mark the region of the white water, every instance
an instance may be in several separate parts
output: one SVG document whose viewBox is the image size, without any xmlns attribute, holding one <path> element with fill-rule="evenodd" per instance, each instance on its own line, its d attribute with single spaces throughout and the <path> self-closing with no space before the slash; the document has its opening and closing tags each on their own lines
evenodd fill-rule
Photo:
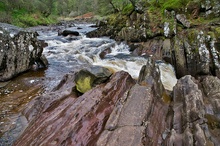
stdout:
<svg viewBox="0 0 220 146">
<path fill-rule="evenodd" d="M 135 79 L 137 79 L 142 66 L 146 64 L 148 58 L 134 56 L 129 52 L 129 48 L 126 44 L 122 43 L 119 44 L 113 40 L 106 37 L 104 38 L 87 38 L 83 33 L 87 31 L 80 29 L 81 36 L 76 37 L 72 37 L 66 36 L 68 37 L 57 36 L 57 32 L 38 33 L 40 34 L 39 38 L 44 40 L 48 43 L 48 47 L 44 48 L 44 53 L 48 60 L 50 64 L 49 68 L 46 71 L 46 77 L 51 78 L 58 77 L 54 81 L 54 83 L 49 83 L 54 85 L 60 80 L 63 75 L 71 71 L 75 71 L 83 67 L 87 67 L 93 65 L 97 65 L 106 67 L 116 72 L 122 70 L 127 72 Z M 163 84 L 166 89 L 172 91 L 173 86 L 176 84 L 176 79 L 174 71 L 171 65 L 160 63 L 159 67 L 161 74 L 161 79 Z M 104 58 L 100 58 L 100 53 L 107 49 L 111 50 Z M 87 26 L 82 25 L 79 27 L 86 29 Z M 74 30 L 77 28 L 73 27 L 68 30 Z"/>
<path fill-rule="evenodd" d="M 159 64 L 160 74 L 161 80 L 164 86 L 164 88 L 170 91 L 173 91 L 173 87 L 176 85 L 177 81 L 175 74 L 175 72 L 173 68 L 170 64 L 162 63 Z"/>
</svg>

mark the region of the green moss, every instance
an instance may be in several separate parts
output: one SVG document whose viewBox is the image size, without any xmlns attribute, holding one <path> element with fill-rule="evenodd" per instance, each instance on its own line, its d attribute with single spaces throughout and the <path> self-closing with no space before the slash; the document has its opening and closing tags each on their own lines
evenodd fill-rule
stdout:
<svg viewBox="0 0 220 146">
<path fill-rule="evenodd" d="M 111 14 L 113 15 L 109 15 L 107 19 L 108 21 L 108 23 L 109 25 L 114 27 L 115 29 L 120 30 L 124 27 L 126 26 L 126 24 L 127 16 L 118 14 Z"/>
<path fill-rule="evenodd" d="M 134 9 L 133 5 L 131 4 L 126 5 L 123 9 L 122 12 L 123 16 L 124 15 L 130 14 Z"/>
<path fill-rule="evenodd" d="M 156 0 L 152 0 L 151 3 L 150 9 L 154 9 L 156 6 L 156 8 L 160 8 L 160 11 L 161 9 L 163 14 L 164 10 L 172 11 L 170 10 L 179 11 L 185 9 L 185 7 L 190 0 L 160 0 L 158 3 Z"/>
<path fill-rule="evenodd" d="M 196 19 L 192 19 L 190 20 L 191 24 L 196 26 L 203 25 L 208 25 L 218 23 L 220 20 L 220 18 L 216 17 L 218 18 L 210 18 L 200 17 Z"/>
<path fill-rule="evenodd" d="M 84 93 L 91 89 L 92 87 L 92 83 L 94 80 L 91 76 L 87 76 L 83 78 L 79 78 L 76 83 L 76 87 L 79 92 Z"/>
<path fill-rule="evenodd" d="M 5 4 L 2 2 L 0 2 L 0 11 L 5 11 L 6 9 Z"/>
<path fill-rule="evenodd" d="M 186 36 L 187 34 L 186 38 L 188 39 L 189 44 L 194 44 L 197 39 L 198 33 L 199 35 L 199 30 L 195 29 L 191 29 L 187 30 L 187 32 Z"/>
<path fill-rule="evenodd" d="M 170 1 L 166 1 L 163 5 L 162 7 L 164 11 L 165 9 L 171 11 L 172 10 L 176 10 L 180 8 L 181 8 L 182 2 L 178 0 L 168 0 Z"/>
<path fill-rule="evenodd" d="M 210 31 L 206 34 L 208 35 L 212 38 L 215 38 L 215 33 L 211 31 Z"/>
</svg>

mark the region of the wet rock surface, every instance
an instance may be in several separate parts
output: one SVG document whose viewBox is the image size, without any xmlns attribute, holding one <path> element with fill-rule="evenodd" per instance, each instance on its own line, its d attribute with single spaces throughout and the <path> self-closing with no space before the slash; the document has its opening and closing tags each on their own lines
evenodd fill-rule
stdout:
<svg viewBox="0 0 220 146">
<path fill-rule="evenodd" d="M 46 65 L 41 59 L 42 54 L 43 50 L 42 44 L 41 42 L 37 40 L 37 33 L 31 32 L 25 30 L 8 24 L 0 23 L 0 39 L 1 37 L 0 48 L 1 53 L 0 56 L 0 81 L 4 81 L 8 80 L 22 72 L 29 70 L 34 66 L 37 66 L 37 68 L 41 67 L 45 67 Z"/>
<path fill-rule="evenodd" d="M 1 82 L 0 84 L 5 86 L 0 86 L 0 112 L 1 110 L 0 117 L 0 145 L 8 146 L 13 144 L 14 140 L 21 134 L 27 125 L 27 121 L 23 114 L 21 114 L 25 107 L 28 102 L 43 93 L 43 81 L 44 83 L 43 73 L 32 71 L 30 71 L 19 76 L 7 82 Z"/>
</svg>

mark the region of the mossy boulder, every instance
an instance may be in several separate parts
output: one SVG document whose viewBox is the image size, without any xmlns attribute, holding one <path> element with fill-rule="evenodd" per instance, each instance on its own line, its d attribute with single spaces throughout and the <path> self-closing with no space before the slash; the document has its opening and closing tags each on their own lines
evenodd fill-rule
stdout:
<svg viewBox="0 0 220 146">
<path fill-rule="evenodd" d="M 80 70 L 76 75 L 75 79 L 76 87 L 76 88 L 79 92 L 84 93 L 91 89 L 95 86 L 106 81 L 111 75 L 112 73 L 109 69 L 99 66 L 92 66 L 92 67 L 85 69 Z"/>
</svg>

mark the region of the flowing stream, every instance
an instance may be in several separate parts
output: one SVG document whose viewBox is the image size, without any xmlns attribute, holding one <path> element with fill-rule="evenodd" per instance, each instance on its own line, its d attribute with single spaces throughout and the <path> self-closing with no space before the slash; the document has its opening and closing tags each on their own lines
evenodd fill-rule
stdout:
<svg viewBox="0 0 220 146">
<path fill-rule="evenodd" d="M 0 107 L 1 111 L 0 116 L 0 145 L 5 144 L 10 145 L 13 141 L 25 127 L 27 122 L 23 116 L 20 113 L 28 102 L 35 97 L 50 91 L 57 85 L 65 74 L 69 72 L 73 72 L 92 65 L 97 65 L 106 67 L 115 72 L 121 70 L 127 71 L 134 79 L 138 79 L 139 72 L 142 66 L 146 64 L 148 58 L 140 56 L 135 56 L 131 54 L 128 46 L 124 43 L 119 43 L 107 37 L 97 38 L 88 38 L 84 35 L 90 31 L 94 30 L 96 28 L 90 27 L 93 24 L 77 24 L 73 27 L 68 28 L 69 30 L 78 31 L 81 36 L 66 36 L 68 37 L 58 36 L 58 32 L 51 29 L 47 30 L 38 30 L 39 35 L 37 39 L 44 40 L 48 43 L 48 46 L 44 48 L 44 54 L 48 60 L 49 64 L 48 68 L 44 70 L 33 71 L 25 73 L 14 79 L 8 82 L 0 83 Z M 158 63 L 161 74 L 161 79 L 166 89 L 170 91 L 177 82 L 174 71 L 171 65 L 163 63 Z"/>
</svg>

